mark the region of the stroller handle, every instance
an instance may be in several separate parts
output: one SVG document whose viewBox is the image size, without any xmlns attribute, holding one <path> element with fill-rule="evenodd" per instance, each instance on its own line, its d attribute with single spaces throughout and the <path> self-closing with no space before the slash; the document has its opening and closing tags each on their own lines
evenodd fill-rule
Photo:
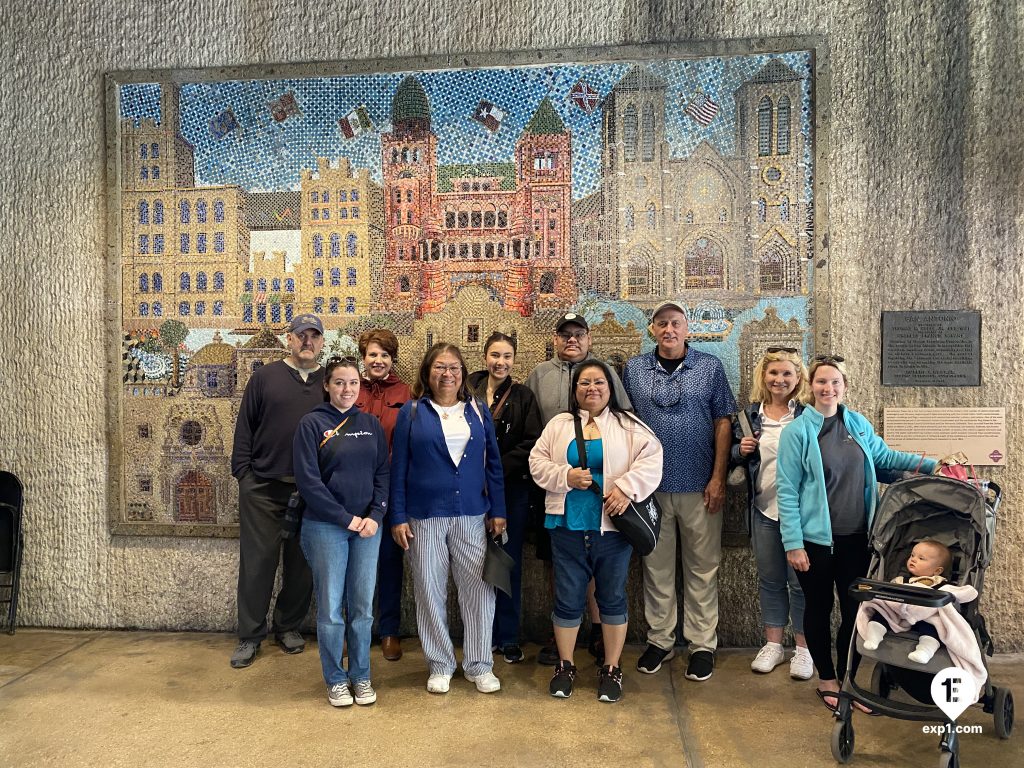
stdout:
<svg viewBox="0 0 1024 768">
<path fill-rule="evenodd" d="M 873 599 L 882 599 L 894 602 L 936 608 L 944 606 L 954 602 L 954 596 L 946 591 L 906 584 L 900 584 L 864 578 L 858 578 L 850 585 L 849 594 L 851 598 L 858 602 L 866 602 Z"/>
</svg>

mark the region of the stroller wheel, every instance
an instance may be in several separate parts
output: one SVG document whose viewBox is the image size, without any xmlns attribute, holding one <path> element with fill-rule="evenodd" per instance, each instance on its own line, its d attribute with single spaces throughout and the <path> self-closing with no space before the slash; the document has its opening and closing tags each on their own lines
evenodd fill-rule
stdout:
<svg viewBox="0 0 1024 768">
<path fill-rule="evenodd" d="M 1008 739 L 1012 733 L 1014 721 L 1014 707 L 1012 691 L 1008 688 L 996 687 L 994 691 L 994 707 L 993 716 L 996 734 L 1001 739 Z"/>
<path fill-rule="evenodd" d="M 884 698 L 889 698 L 892 687 L 885 665 L 877 661 L 872 672 L 870 691 Z"/>
<path fill-rule="evenodd" d="M 831 740 L 831 748 L 834 759 L 839 763 L 844 764 L 850 761 L 854 751 L 855 737 L 852 719 L 843 720 L 837 718 L 834 725 Z"/>
</svg>

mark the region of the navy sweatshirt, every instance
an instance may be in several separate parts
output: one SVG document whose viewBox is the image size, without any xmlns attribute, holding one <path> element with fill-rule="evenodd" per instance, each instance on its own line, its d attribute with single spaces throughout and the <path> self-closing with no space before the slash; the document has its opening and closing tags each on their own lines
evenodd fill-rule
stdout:
<svg viewBox="0 0 1024 768">
<path fill-rule="evenodd" d="M 306 504 L 303 518 L 334 523 L 346 529 L 354 517 L 370 517 L 380 524 L 387 506 L 389 483 L 389 452 L 384 430 L 377 418 L 353 407 L 343 413 L 329 403 L 323 403 L 301 419 L 294 435 L 293 449 L 296 486 Z M 335 429 L 347 416 L 348 420 L 343 433 L 336 434 L 322 448 L 318 448 L 326 433 Z M 330 459 L 321 471 L 318 457 L 330 455 Z"/>
</svg>

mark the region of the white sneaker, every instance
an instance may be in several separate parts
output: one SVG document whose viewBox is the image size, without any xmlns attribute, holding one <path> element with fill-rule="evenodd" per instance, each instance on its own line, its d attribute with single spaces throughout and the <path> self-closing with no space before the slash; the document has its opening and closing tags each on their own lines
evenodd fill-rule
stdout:
<svg viewBox="0 0 1024 768">
<path fill-rule="evenodd" d="M 814 668 L 812 659 L 806 648 L 798 646 L 795 653 L 790 662 L 790 677 L 797 680 L 809 680 L 813 676 Z"/>
<path fill-rule="evenodd" d="M 337 683 L 329 687 L 328 695 L 329 703 L 335 707 L 344 707 L 351 706 L 354 702 L 352 691 L 348 683 Z"/>
<path fill-rule="evenodd" d="M 751 668 L 754 672 L 763 673 L 769 673 L 784 661 L 784 650 L 780 644 L 768 642 L 762 647 L 757 654 L 751 664 Z"/>
<path fill-rule="evenodd" d="M 492 693 L 501 689 L 500 681 L 490 670 L 477 675 L 472 675 L 467 672 L 464 673 L 465 679 L 474 683 L 478 691 L 482 693 Z"/>
<path fill-rule="evenodd" d="M 440 694 L 444 694 L 448 693 L 450 685 L 451 675 L 439 674 L 431 674 L 428 678 L 426 687 L 428 692 Z"/>
</svg>

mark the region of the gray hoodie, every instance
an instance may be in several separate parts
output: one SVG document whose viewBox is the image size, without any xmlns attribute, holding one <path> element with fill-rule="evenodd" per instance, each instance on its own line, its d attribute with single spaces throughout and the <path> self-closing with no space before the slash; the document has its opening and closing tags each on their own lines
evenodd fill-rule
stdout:
<svg viewBox="0 0 1024 768">
<path fill-rule="evenodd" d="M 563 361 L 556 357 L 539 364 L 531 373 L 525 383 L 533 392 L 540 408 L 542 419 L 545 426 L 556 414 L 568 411 L 569 405 L 569 392 L 573 370 L 584 362 L 597 359 L 589 353 L 584 360 L 578 363 Z M 624 409 L 632 410 L 632 406 L 618 375 L 611 367 L 612 384 L 620 406 Z"/>
</svg>

